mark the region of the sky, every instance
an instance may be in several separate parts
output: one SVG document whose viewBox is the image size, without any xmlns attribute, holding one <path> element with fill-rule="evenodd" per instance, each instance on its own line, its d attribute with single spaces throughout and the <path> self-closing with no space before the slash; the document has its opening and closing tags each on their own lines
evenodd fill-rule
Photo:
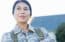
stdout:
<svg viewBox="0 0 65 42">
<path fill-rule="evenodd" d="M 27 0 L 31 3 L 32 9 L 32 17 L 41 16 L 55 15 L 65 14 L 65 0 Z M 1 38 L 1 37 L 4 33 L 9 31 L 12 30 L 16 23 L 16 22 L 12 14 L 12 9 L 13 3 L 17 0 L 0 0 L 0 40 Z"/>
</svg>

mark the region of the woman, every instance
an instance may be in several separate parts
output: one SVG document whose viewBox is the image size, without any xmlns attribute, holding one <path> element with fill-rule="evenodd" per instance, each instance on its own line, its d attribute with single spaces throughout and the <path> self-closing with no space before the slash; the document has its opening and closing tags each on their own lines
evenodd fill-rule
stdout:
<svg viewBox="0 0 65 42">
<path fill-rule="evenodd" d="M 44 39 L 42 39 L 42 41 L 39 39 L 39 34 L 38 36 L 39 32 L 37 35 L 38 30 L 37 33 L 35 29 L 34 31 L 34 28 L 28 24 L 27 23 L 30 18 L 32 15 L 32 11 L 30 3 L 26 0 L 21 0 L 17 1 L 14 3 L 12 12 L 15 19 L 16 19 L 17 23 L 14 29 L 10 32 L 4 34 L 2 38 L 2 42 L 44 42 L 45 41 L 46 42 L 50 42 L 51 40 L 51 39 L 47 32 L 44 32 Z M 44 30 L 43 29 L 43 31 L 44 31 Z M 41 33 L 41 35 L 42 35 L 42 34 Z M 43 37 L 42 36 L 42 38 L 43 38 Z M 46 40 L 47 39 L 49 40 Z"/>
</svg>

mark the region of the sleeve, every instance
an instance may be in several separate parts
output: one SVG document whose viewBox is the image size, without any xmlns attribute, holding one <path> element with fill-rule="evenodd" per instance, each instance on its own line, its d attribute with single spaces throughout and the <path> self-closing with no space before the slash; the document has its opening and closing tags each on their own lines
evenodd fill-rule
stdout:
<svg viewBox="0 0 65 42">
<path fill-rule="evenodd" d="M 44 35 L 44 39 L 40 41 L 43 42 L 56 42 L 56 38 L 54 33 L 52 33 L 48 32 L 45 28 L 41 28 L 42 32 L 43 30 Z"/>
<path fill-rule="evenodd" d="M 56 38 L 55 37 L 50 35 L 51 34 L 45 34 L 45 38 L 44 38 L 43 42 L 56 42 Z"/>
<path fill-rule="evenodd" d="M 1 42 L 12 42 L 11 38 L 10 33 L 5 33 L 2 37 Z"/>
</svg>

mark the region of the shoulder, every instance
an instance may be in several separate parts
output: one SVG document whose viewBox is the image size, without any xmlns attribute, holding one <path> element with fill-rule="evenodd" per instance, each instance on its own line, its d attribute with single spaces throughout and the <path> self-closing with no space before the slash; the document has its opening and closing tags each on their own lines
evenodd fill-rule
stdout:
<svg viewBox="0 0 65 42">
<path fill-rule="evenodd" d="M 44 36 L 44 40 L 42 41 L 50 41 L 48 42 L 52 41 L 56 42 L 56 38 L 54 33 L 49 32 L 46 28 L 42 27 L 40 27 L 36 28 L 36 29 L 41 30 L 42 33 L 43 31 Z M 35 26 L 34 28 L 35 29 Z M 39 31 L 38 30 L 38 32 L 39 32 Z"/>
<path fill-rule="evenodd" d="M 46 28 L 44 27 L 33 27 L 34 31 L 36 30 L 34 29 L 39 30 L 42 32 L 44 33 L 42 34 L 48 34 L 48 32 Z"/>
<path fill-rule="evenodd" d="M 2 37 L 1 41 L 3 42 L 7 42 L 5 41 L 11 40 L 11 36 L 10 32 L 6 32 L 8 33 L 4 33 L 2 36 Z"/>
<path fill-rule="evenodd" d="M 6 32 L 8 33 L 4 33 L 2 37 L 8 39 L 10 38 L 10 32 Z"/>
<path fill-rule="evenodd" d="M 43 30 L 44 36 L 44 41 L 46 42 L 47 41 L 52 42 L 56 42 L 56 37 L 54 32 L 50 32 L 44 28 L 43 27 L 39 29 L 41 29 L 42 32 Z"/>
</svg>

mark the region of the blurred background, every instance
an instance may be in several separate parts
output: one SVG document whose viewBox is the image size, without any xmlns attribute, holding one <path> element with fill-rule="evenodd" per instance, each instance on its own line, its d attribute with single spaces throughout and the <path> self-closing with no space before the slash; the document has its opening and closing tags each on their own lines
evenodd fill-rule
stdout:
<svg viewBox="0 0 65 42">
<path fill-rule="evenodd" d="M 65 15 L 54 15 L 50 16 L 44 16 L 34 17 L 32 20 L 31 25 L 35 27 L 45 27 L 48 31 L 52 32 L 56 32 L 55 31 L 60 24 L 65 23 Z"/>
<path fill-rule="evenodd" d="M 59 28 L 58 26 L 61 24 L 64 24 L 65 21 L 65 0 L 27 0 L 31 3 L 32 9 L 32 17 L 29 22 L 30 24 L 31 22 L 31 25 L 35 27 L 40 27 L 38 26 L 43 27 L 44 27 L 49 31 L 55 33 L 58 27 Z M 0 41 L 2 36 L 5 32 L 7 32 L 11 31 L 14 27 L 16 23 L 16 22 L 12 14 L 12 7 L 14 3 L 16 0 L 0 0 Z M 65 25 L 64 25 L 64 26 L 65 26 Z"/>
</svg>

